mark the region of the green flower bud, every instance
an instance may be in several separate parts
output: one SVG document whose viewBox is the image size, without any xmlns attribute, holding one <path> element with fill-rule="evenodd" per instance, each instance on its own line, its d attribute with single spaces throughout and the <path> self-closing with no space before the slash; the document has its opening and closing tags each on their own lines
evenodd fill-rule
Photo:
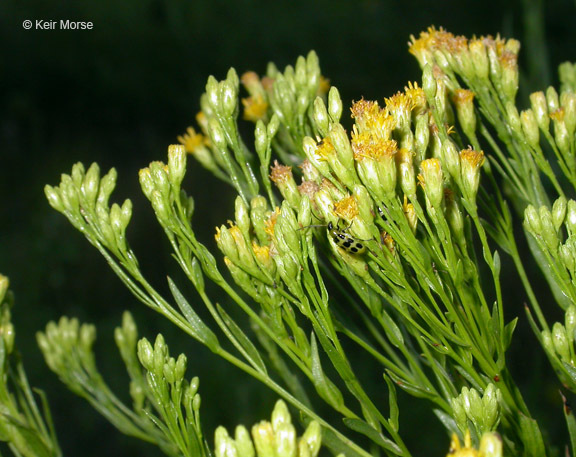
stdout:
<svg viewBox="0 0 576 457">
<path fill-rule="evenodd" d="M 193 410 L 197 412 L 200 410 L 201 404 L 201 398 L 200 394 L 196 393 L 193 398 L 192 406 Z"/>
<path fill-rule="evenodd" d="M 575 245 L 573 237 L 569 237 L 565 244 L 559 246 L 559 250 L 560 258 L 566 269 L 570 272 L 574 272 L 576 268 L 576 259 L 574 255 L 576 251 L 575 250 Z"/>
<path fill-rule="evenodd" d="M 566 215 L 567 209 L 567 201 L 565 197 L 561 196 L 554 203 L 552 207 L 552 219 L 555 230 L 558 231 L 562 225 L 564 221 Z"/>
<path fill-rule="evenodd" d="M 470 56 L 475 73 L 477 78 L 481 79 L 487 80 L 489 75 L 489 62 L 484 43 L 479 39 L 473 39 L 469 41 L 469 46 Z"/>
<path fill-rule="evenodd" d="M 531 93 L 530 98 L 532 109 L 537 121 L 539 127 L 544 131 L 548 131 L 549 127 L 550 119 L 548 113 L 548 108 L 546 98 L 543 92 L 540 92 Z"/>
<path fill-rule="evenodd" d="M 558 94 L 555 88 L 551 86 L 546 90 L 546 100 L 548 108 L 548 112 L 551 113 L 557 111 L 560 107 L 559 99 Z"/>
<path fill-rule="evenodd" d="M 271 424 L 268 422 L 263 421 L 253 426 L 252 430 L 252 434 L 253 440 L 257 453 L 258 457 L 276 457 L 274 445 L 274 433 Z"/>
<path fill-rule="evenodd" d="M 324 160 L 320 160 L 320 157 L 316 153 L 318 146 L 315 140 L 309 137 L 305 137 L 303 140 L 303 150 L 306 156 L 309 161 L 320 174 L 325 177 L 330 178 L 331 176 L 330 167 L 328 163 Z"/>
<path fill-rule="evenodd" d="M 80 189 L 81 186 L 84 179 L 85 173 L 85 169 L 83 164 L 79 162 L 75 164 L 74 164 L 72 168 L 71 175 L 70 175 L 73 183 L 76 188 Z"/>
<path fill-rule="evenodd" d="M 567 204 L 567 212 L 565 220 L 565 224 L 569 235 L 576 234 L 576 201 L 570 199 Z"/>
<path fill-rule="evenodd" d="M 71 177 L 67 175 L 62 175 L 62 181 L 60 187 L 62 200 L 67 210 L 73 213 L 77 213 L 79 210 L 79 204 L 80 206 L 78 191 L 73 182 Z"/>
<path fill-rule="evenodd" d="M 564 110 L 564 120 L 568 134 L 569 136 L 573 136 L 575 132 L 576 128 L 576 94 L 572 92 L 563 92 L 560 97 L 561 105 Z"/>
<path fill-rule="evenodd" d="M 273 425 L 275 436 L 274 440 L 275 444 L 276 457 L 297 457 L 297 446 L 296 431 L 294 427 L 291 423 L 283 423 L 275 427 Z"/>
<path fill-rule="evenodd" d="M 217 112 L 219 104 L 219 86 L 218 82 L 215 77 L 211 75 L 207 80 L 206 89 L 206 94 L 207 98 L 206 100 L 209 104 L 212 110 Z M 201 109 L 207 114 L 208 114 L 204 108 Z"/>
<path fill-rule="evenodd" d="M 9 286 L 9 279 L 7 276 L 0 274 L 0 305 L 4 303 Z"/>
<path fill-rule="evenodd" d="M 440 160 L 434 158 L 423 160 L 420 165 L 421 173 L 419 178 L 424 190 L 425 195 L 430 205 L 434 208 L 439 208 L 443 199 L 443 175 Z"/>
<path fill-rule="evenodd" d="M 567 335 L 566 334 L 566 330 L 562 324 L 557 322 L 553 325 L 552 332 L 552 341 L 555 351 L 565 363 L 570 363 L 571 358 L 570 355 L 570 348 Z"/>
<path fill-rule="evenodd" d="M 279 128 L 280 124 L 280 120 L 278 116 L 274 114 L 271 118 L 270 121 L 267 126 L 267 130 L 268 138 L 271 140 L 276 134 Z"/>
<path fill-rule="evenodd" d="M 238 451 L 233 440 L 229 437 L 228 433 L 224 427 L 220 426 L 215 430 L 215 457 L 243 457 Z"/>
<path fill-rule="evenodd" d="M 416 154 L 415 161 L 415 165 L 418 166 L 422 160 L 426 159 L 426 150 L 427 150 L 430 138 L 429 117 L 428 113 L 426 112 L 416 115 L 415 126 L 415 148 Z"/>
<path fill-rule="evenodd" d="M 551 251 L 555 251 L 557 249 L 559 242 L 559 238 L 552 219 L 552 215 L 550 211 L 546 206 L 542 206 L 539 211 L 540 220 L 542 229 L 541 235 L 546 245 Z"/>
<path fill-rule="evenodd" d="M 174 375 L 177 382 L 182 381 L 184 378 L 187 366 L 187 358 L 184 354 L 180 354 L 177 359 L 176 364 L 174 368 Z"/>
<path fill-rule="evenodd" d="M 535 207 L 531 205 L 528 205 L 525 210 L 524 217 L 524 226 L 532 235 L 536 237 L 540 236 L 542 231 L 542 227 L 539 214 Z"/>
<path fill-rule="evenodd" d="M 0 334 L 3 339 L 5 348 L 7 354 L 11 354 L 14 348 L 15 332 L 13 324 L 10 322 L 6 322 L 0 326 Z"/>
<path fill-rule="evenodd" d="M 278 400 L 276 403 L 271 416 L 271 421 L 272 427 L 275 432 L 278 430 L 281 425 L 286 424 L 291 424 L 291 416 L 287 406 L 284 401 Z"/>
<path fill-rule="evenodd" d="M 338 89 L 334 86 L 332 86 L 329 91 L 328 96 L 328 114 L 329 112 L 331 122 L 338 123 L 341 117 L 343 109 L 341 98 Z"/>
<path fill-rule="evenodd" d="M 321 427 L 319 423 L 315 421 L 311 421 L 308 426 L 301 438 L 301 442 L 306 443 L 307 447 L 310 451 L 310 456 L 315 457 L 317 456 L 321 447 L 322 440 L 321 431 Z"/>
<path fill-rule="evenodd" d="M 151 343 L 145 338 L 143 338 L 138 341 L 137 350 L 138 357 L 143 367 L 148 371 L 153 371 L 154 365 L 154 353 Z"/>
<path fill-rule="evenodd" d="M 216 118 L 209 118 L 208 125 L 208 133 L 211 141 L 216 148 L 221 151 L 227 151 L 227 142 L 224 130 Z"/>
<path fill-rule="evenodd" d="M 162 373 L 167 383 L 173 384 L 178 381 L 177 380 L 175 374 L 175 362 L 174 358 L 170 357 L 164 364 L 162 369 Z"/>
<path fill-rule="evenodd" d="M 480 441 L 479 450 L 479 455 L 486 457 L 503 457 L 503 449 L 502 440 L 499 434 L 495 432 L 489 432 L 483 434 Z"/>
<path fill-rule="evenodd" d="M 139 179 L 142 190 L 146 197 L 150 200 L 153 192 L 154 192 L 155 188 L 154 182 L 151 175 L 149 168 L 144 168 L 139 171 Z"/>
<path fill-rule="evenodd" d="M 565 316 L 565 324 L 566 336 L 568 340 L 569 345 L 573 344 L 575 336 L 576 324 L 576 305 L 570 305 L 566 311 Z"/>
<path fill-rule="evenodd" d="M 151 196 L 150 200 L 152 207 L 154 210 L 158 220 L 163 224 L 167 224 L 169 220 L 171 213 L 170 209 L 167 205 L 163 196 L 158 190 L 154 190 Z"/>
<path fill-rule="evenodd" d="M 93 163 L 88 170 L 85 176 L 81 186 L 81 192 L 83 196 L 83 200 L 84 204 L 91 208 L 95 206 L 97 196 L 100 182 L 100 171 L 99 166 L 95 163 Z"/>
<path fill-rule="evenodd" d="M 339 161 L 346 167 L 351 167 L 353 172 L 354 166 L 354 157 L 353 153 L 348 136 L 344 128 L 341 124 L 338 123 L 333 125 L 331 131 L 330 129 L 329 137 L 337 152 Z"/>
<path fill-rule="evenodd" d="M 182 181 L 186 172 L 186 154 L 184 146 L 180 144 L 176 145 L 170 145 L 168 149 L 168 178 L 174 189 L 179 189 Z"/>
<path fill-rule="evenodd" d="M 454 398 L 450 399 L 450 404 L 452 408 L 452 416 L 456 422 L 457 426 L 463 434 L 467 429 L 468 425 L 466 413 L 459 396 Z"/>
<path fill-rule="evenodd" d="M 482 399 L 484 423 L 484 431 L 492 431 L 496 429 L 500 419 L 500 406 L 502 399 L 501 391 L 493 385 L 495 384 L 489 383 L 485 390 Z"/>
<path fill-rule="evenodd" d="M 510 125 L 511 129 L 519 134 L 522 130 L 522 127 L 519 113 L 515 103 L 511 101 L 507 101 L 505 106 L 506 108 L 506 116 L 508 120 L 508 124 Z"/>
<path fill-rule="evenodd" d="M 474 201 L 478 190 L 479 185 L 481 168 L 484 163 L 484 155 L 483 151 L 476 151 L 470 148 L 460 151 L 461 181 L 461 187 L 464 197 L 470 201 Z"/>
<path fill-rule="evenodd" d="M 534 149 L 539 150 L 540 146 L 539 141 L 539 132 L 538 123 L 534 114 L 533 110 L 529 109 L 521 112 L 521 119 L 522 131 L 525 137 L 528 144 Z"/>
<path fill-rule="evenodd" d="M 153 360 L 153 373 L 160 375 L 163 373 L 163 369 L 165 361 L 168 355 L 168 348 L 165 342 L 164 338 L 162 334 L 158 334 L 155 341 L 154 345 Z"/>
<path fill-rule="evenodd" d="M 254 446 L 250 437 L 248 430 L 243 426 L 237 426 L 235 430 L 235 443 L 240 457 L 255 457 L 255 451 Z"/>
<path fill-rule="evenodd" d="M 300 204 L 298 210 L 298 225 L 303 228 L 308 226 L 312 224 L 312 216 L 310 200 L 307 195 L 303 195 L 301 199 Z"/>
<path fill-rule="evenodd" d="M 442 167 L 446 169 L 451 176 L 457 181 L 460 179 L 461 168 L 460 163 L 460 153 L 457 147 L 453 141 L 447 139 L 442 143 L 441 150 L 441 155 Z"/>
<path fill-rule="evenodd" d="M 473 101 L 474 99 L 474 93 L 467 89 L 457 89 L 454 93 L 452 99 L 454 103 L 459 121 L 465 134 L 470 138 L 475 135 L 476 125 L 476 118 Z"/>
<path fill-rule="evenodd" d="M 262 120 L 257 120 L 254 133 L 255 139 L 255 148 L 258 155 L 261 159 L 266 157 L 267 152 L 269 144 L 268 136 L 266 126 Z"/>
<path fill-rule="evenodd" d="M 54 209 L 59 212 L 64 212 L 66 208 L 63 201 L 61 196 L 61 192 L 59 188 L 55 188 L 47 184 L 44 188 L 45 194 L 50 205 Z"/>
<path fill-rule="evenodd" d="M 502 90 L 509 101 L 514 101 L 518 88 L 519 74 L 517 60 L 517 53 L 505 50 L 500 57 L 500 61 L 502 72 L 501 85 L 502 83 Z"/>
<path fill-rule="evenodd" d="M 328 134 L 330 126 L 330 121 L 328 116 L 328 112 L 325 104 L 321 97 L 317 97 L 314 102 L 313 107 L 313 119 L 320 135 L 324 137 Z"/>
<path fill-rule="evenodd" d="M 249 211 L 247 206 L 243 199 L 238 195 L 235 201 L 235 222 L 238 227 L 244 236 L 244 237 L 249 238 L 250 234 L 249 235 L 251 225 Z"/>
<path fill-rule="evenodd" d="M 431 64 L 426 64 L 423 69 L 423 90 L 426 96 L 427 100 L 434 100 L 436 93 L 436 87 L 437 89 L 436 81 L 433 74 L 433 68 Z"/>
<path fill-rule="evenodd" d="M 233 82 L 227 80 L 219 83 L 220 101 L 219 107 L 224 117 L 232 117 L 237 114 L 238 106 L 238 85 Z M 234 75 L 236 73 L 231 67 L 230 71 L 234 71 Z M 236 82 L 238 81 L 238 77 L 236 75 Z"/>
</svg>

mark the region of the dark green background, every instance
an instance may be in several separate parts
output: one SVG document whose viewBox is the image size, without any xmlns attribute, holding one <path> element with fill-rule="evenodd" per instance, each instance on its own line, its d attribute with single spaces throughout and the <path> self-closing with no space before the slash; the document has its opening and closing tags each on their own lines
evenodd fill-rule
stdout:
<svg viewBox="0 0 576 457">
<path fill-rule="evenodd" d="M 379 100 L 402 89 L 407 81 L 419 80 L 419 69 L 405 46 L 410 36 L 433 24 L 458 34 L 500 34 L 524 41 L 521 62 L 530 70 L 521 77 L 530 90 L 540 89 L 549 76 L 547 69 L 574 57 L 574 2 L 551 0 L 542 9 L 541 28 L 526 27 L 531 18 L 521 1 L 327 1 L 173 1 L 165 0 L 81 1 L 1 0 L 0 15 L 0 272 L 9 276 L 17 298 L 14 316 L 17 338 L 32 383 L 49 394 L 62 447 L 66 456 L 119 455 L 160 455 L 157 450 L 120 435 L 84 403 L 65 390 L 46 367 L 35 345 L 35 332 L 63 314 L 98 324 L 100 338 L 97 350 L 99 362 L 109 382 L 125 399 L 127 382 L 112 342 L 113 327 L 120 323 L 122 310 L 132 310 L 143 335 L 152 338 L 161 330 L 174 352 L 187 352 L 190 367 L 187 373 L 200 376 L 206 434 L 211 437 L 215 425 L 251 424 L 269 414 L 275 398 L 237 370 L 229 367 L 137 303 L 123 288 L 94 249 L 61 216 L 49 208 L 42 192 L 45 183 L 58 184 L 60 172 L 68 172 L 74 162 L 98 162 L 105 171 L 114 165 L 120 173 L 115 202 L 130 197 L 136 206 L 129 236 L 152 283 L 165 291 L 165 275 L 179 276 L 149 207 L 140 195 L 136 172 L 153 160 L 164 160 L 167 146 L 193 122 L 208 74 L 223 79 L 229 67 L 263 73 L 269 60 L 283 67 L 311 49 L 317 50 L 323 72 L 340 90 L 345 106 L 362 97 Z M 198 204 L 194 222 L 201 239 L 212 245 L 213 228 L 233 215 L 233 194 L 192 162 L 186 184 Z M 546 422 L 561 414 L 557 388 L 546 362 L 531 354 L 515 367 L 538 418 Z M 422 404 L 402 397 L 402 430 L 415 455 L 445 455 L 448 439 Z M 93 21 L 92 31 L 24 30 L 21 23 L 26 19 Z M 512 354 L 521 357 L 533 339 L 523 318 Z M 375 395 L 387 398 L 379 369 L 359 366 L 379 389 Z M 522 296 L 511 295 L 510 313 L 522 315 Z M 535 34 L 526 30 L 545 32 L 546 48 Z M 524 58 L 531 49 L 535 58 L 531 63 Z M 563 439 L 562 422 L 554 432 Z M 539 2 L 525 1 L 538 12 Z"/>
</svg>

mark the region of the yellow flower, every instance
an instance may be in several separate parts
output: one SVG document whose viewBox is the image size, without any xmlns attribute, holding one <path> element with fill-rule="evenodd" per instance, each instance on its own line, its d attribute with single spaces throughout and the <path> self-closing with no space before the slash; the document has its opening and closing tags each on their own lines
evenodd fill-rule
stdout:
<svg viewBox="0 0 576 457">
<path fill-rule="evenodd" d="M 242 98 L 242 103 L 244 107 L 244 111 L 243 118 L 248 121 L 255 122 L 262 119 L 266 116 L 267 109 L 268 107 L 268 103 L 261 95 L 257 94 L 246 98 Z"/>
<path fill-rule="evenodd" d="M 339 201 L 334 204 L 334 213 L 339 217 L 344 220 L 351 221 L 358 216 L 359 211 L 358 208 L 358 204 L 354 196 L 349 196 Z"/>
<path fill-rule="evenodd" d="M 197 133 L 193 127 L 188 127 L 185 134 L 177 137 L 178 141 L 183 144 L 187 153 L 192 154 L 200 147 L 206 145 L 206 140 L 205 136 L 200 133 Z"/>
</svg>

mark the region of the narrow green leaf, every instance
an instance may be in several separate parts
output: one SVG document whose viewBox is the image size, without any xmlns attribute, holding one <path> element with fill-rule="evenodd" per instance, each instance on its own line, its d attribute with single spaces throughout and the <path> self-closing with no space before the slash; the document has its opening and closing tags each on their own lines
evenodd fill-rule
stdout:
<svg viewBox="0 0 576 457">
<path fill-rule="evenodd" d="M 225 311 L 220 305 L 217 305 L 217 309 L 225 324 L 238 344 L 238 349 L 242 351 L 245 357 L 262 373 L 267 374 L 267 370 L 264 362 L 261 357 L 259 352 L 252 342 L 248 337 L 230 316 Z"/>
<path fill-rule="evenodd" d="M 572 456 L 576 455 L 576 419 L 574 415 L 573 411 L 571 407 L 568 403 L 566 397 L 560 392 L 563 402 L 563 411 L 570 437 L 571 447 L 571 454 Z"/>
<path fill-rule="evenodd" d="M 169 276 L 168 281 L 170 289 L 181 311 L 186 319 L 190 324 L 193 332 L 193 336 L 213 351 L 220 347 L 220 345 L 217 337 L 196 313 L 179 290 Z"/>
<path fill-rule="evenodd" d="M 503 341 L 504 345 L 504 349 L 508 348 L 512 340 L 513 333 L 517 324 L 518 320 L 518 316 L 511 321 L 507 324 L 505 325 L 504 330 Z"/>
<path fill-rule="evenodd" d="M 404 346 L 403 336 L 398 326 L 385 310 L 381 310 L 381 316 L 389 341 L 397 348 Z"/>
<path fill-rule="evenodd" d="M 454 419 L 450 415 L 443 411 L 439 409 L 433 409 L 434 413 L 439 419 L 445 428 L 451 433 L 455 433 L 459 436 L 461 433 Z"/>
<path fill-rule="evenodd" d="M 53 455 L 51 450 L 41 438 L 38 432 L 23 423 L 18 419 L 4 413 L 3 417 L 15 430 L 12 431 L 11 435 L 20 435 L 9 437 L 8 441 L 16 447 L 23 456 L 46 457 L 52 457 Z"/>
<path fill-rule="evenodd" d="M 347 457 L 363 457 L 365 456 L 355 451 L 351 446 L 351 440 L 345 440 L 340 436 L 336 435 L 331 429 L 327 428 L 322 428 L 322 445 L 328 448 L 334 455 L 338 455 L 343 454 Z"/>
<path fill-rule="evenodd" d="M 522 455 L 526 457 L 541 457 L 546 455 L 546 451 L 541 433 L 539 428 L 537 422 L 533 419 L 520 413 L 519 415 L 520 419 L 520 429 L 519 431 L 521 440 L 524 446 L 524 452 Z"/>
<path fill-rule="evenodd" d="M 204 290 L 204 279 L 202 269 L 199 261 L 195 256 L 191 263 L 192 276 L 192 280 L 194 285 L 198 292 L 202 293 Z"/>
<path fill-rule="evenodd" d="M 336 385 L 328 378 L 325 375 L 322 368 L 315 336 L 312 332 L 311 341 L 311 356 L 313 381 L 317 391 L 321 398 L 338 411 L 345 409 L 344 402 L 342 394 Z"/>
<path fill-rule="evenodd" d="M 434 399 L 434 395 L 426 389 L 407 381 L 407 380 L 401 378 L 390 370 L 385 370 L 395 384 L 403 390 L 415 397 L 419 398 Z"/>
<path fill-rule="evenodd" d="M 493 263 L 492 268 L 494 275 L 498 277 L 500 273 L 501 269 L 501 262 L 499 254 L 497 250 L 495 250 L 493 256 Z"/>
<path fill-rule="evenodd" d="M 362 434 L 367 437 L 382 448 L 397 455 L 402 455 L 402 450 L 398 445 L 391 440 L 387 438 L 364 421 L 359 419 L 351 418 L 344 418 L 343 421 L 346 426 L 352 430 Z"/>
<path fill-rule="evenodd" d="M 396 390 L 395 386 L 390 377 L 385 374 L 384 373 L 383 377 L 388 386 L 389 395 L 389 399 L 390 417 L 388 421 L 391 426 L 396 433 L 399 429 L 399 410 L 397 400 Z"/>
</svg>

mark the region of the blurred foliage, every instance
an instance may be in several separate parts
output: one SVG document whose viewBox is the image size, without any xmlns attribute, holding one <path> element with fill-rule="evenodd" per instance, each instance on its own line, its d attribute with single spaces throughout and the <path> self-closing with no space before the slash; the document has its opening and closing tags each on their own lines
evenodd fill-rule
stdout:
<svg viewBox="0 0 576 457">
<path fill-rule="evenodd" d="M 121 176 L 134 177 L 119 180 L 118 197 L 139 195 L 135 171 L 159 155 L 192 120 L 199 107 L 198 98 L 210 73 L 222 78 L 229 67 L 262 72 L 269 60 L 283 66 L 313 48 L 318 53 L 325 74 L 338 86 L 346 107 L 355 98 L 380 99 L 401 89 L 407 80 L 419 76 L 416 62 L 408 55 L 405 40 L 432 24 L 466 35 L 497 33 L 522 40 L 526 47 L 539 48 L 532 63 L 525 66 L 528 91 L 540 89 L 548 76 L 546 70 L 573 56 L 574 30 L 572 26 L 574 3 L 566 0 L 538 1 L 430 2 L 422 0 L 408 2 L 365 0 L 356 2 L 295 0 L 274 2 L 206 0 L 137 0 L 88 2 L 25 0 L 3 0 L 0 9 L 0 139 L 2 159 L 0 195 L 7 196 L 0 206 L 0 271 L 9 274 L 19 300 L 13 317 L 32 385 L 40 385 L 48 392 L 64 454 L 91 456 L 123 449 L 122 455 L 150 455 L 139 443 L 111 432 L 110 426 L 63 389 L 42 361 L 32 335 L 49 320 L 66 314 L 97 323 L 101 344 L 113 345 L 112 331 L 125 308 L 134 309 L 135 301 L 105 267 L 105 262 L 46 204 L 41 187 L 77 161 L 98 161 L 104 169 L 116 165 Z M 187 351 L 192 372 L 204 379 L 203 397 L 220 400 L 221 409 L 214 400 L 204 416 L 207 431 L 219 424 L 251 423 L 269 412 L 273 397 L 241 373 L 221 362 L 205 364 L 207 351 L 196 345 L 191 351 L 171 326 L 153 317 L 151 312 L 137 307 L 136 319 L 144 336 L 162 332 L 178 352 Z M 131 236 L 135 250 L 150 253 L 141 259 L 144 270 L 164 288 L 164 277 L 154 277 L 154 272 L 175 270 L 163 247 L 161 234 L 149 209 L 135 213 Z M 212 207 L 210 199 L 197 196 L 198 233 L 210 246 L 214 226 L 222 222 L 234 205 L 231 191 L 228 207 Z M 64 19 L 93 21 L 93 31 L 23 30 L 23 19 Z M 104 346 L 98 347 L 99 357 L 113 387 L 125 385 L 121 362 Z M 517 367 L 534 396 L 557 403 L 557 392 L 541 391 L 542 377 Z M 408 436 L 418 436 L 424 450 L 434 454 L 422 436 L 430 418 L 423 414 L 421 422 L 403 426 Z M 190 182 L 200 182 L 209 196 L 217 182 L 199 167 L 188 171 Z M 234 376 L 236 388 L 222 391 L 218 382 Z M 67 434 L 69 421 L 74 421 L 74 433 Z M 526 324 L 520 324 L 518 332 L 530 332 Z M 533 360 L 547 369 L 547 361 Z M 546 37 L 547 49 L 538 39 Z M 135 201 L 135 208 L 147 208 Z"/>
</svg>

